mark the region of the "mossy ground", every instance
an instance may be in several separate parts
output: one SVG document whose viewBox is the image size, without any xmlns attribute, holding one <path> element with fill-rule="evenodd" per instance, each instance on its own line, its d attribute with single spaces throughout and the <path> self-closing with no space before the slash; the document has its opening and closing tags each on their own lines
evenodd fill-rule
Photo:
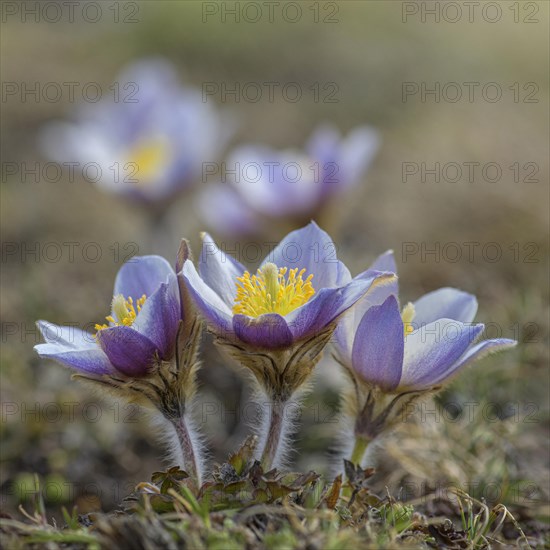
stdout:
<svg viewBox="0 0 550 550">
<path fill-rule="evenodd" d="M 295 549 L 314 550 L 368 548 L 422 548 L 477 549 L 516 546 L 520 548 L 541 547 L 550 530 L 532 519 L 526 531 L 504 505 L 489 506 L 458 489 L 449 489 L 445 498 L 433 497 L 428 508 L 398 501 L 388 493 L 382 497 L 372 494 L 367 483 L 373 472 L 345 463 L 346 476 L 339 475 L 329 483 L 313 472 L 303 474 L 281 473 L 274 470 L 264 473 L 258 462 L 250 460 L 250 441 L 226 463 L 217 468 L 199 490 L 191 484 L 186 473 L 176 468 L 154 474 L 151 482 L 141 483 L 121 504 L 120 509 L 112 513 L 79 515 L 75 507 L 70 514 L 64 507 L 62 524 L 49 521 L 41 497 L 36 497 L 34 511 L 21 510 L 27 521 L 5 518 L 1 519 L 0 540 L 6 548 L 141 548 L 244 549 Z"/>
</svg>

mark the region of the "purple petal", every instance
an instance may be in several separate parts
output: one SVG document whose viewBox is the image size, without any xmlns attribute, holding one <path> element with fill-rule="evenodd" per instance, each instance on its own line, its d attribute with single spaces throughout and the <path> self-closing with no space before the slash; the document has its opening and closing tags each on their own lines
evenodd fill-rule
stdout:
<svg viewBox="0 0 550 550">
<path fill-rule="evenodd" d="M 122 294 L 125 298 L 132 297 L 135 302 L 138 299 L 144 294 L 148 297 L 152 295 L 159 287 L 161 283 L 167 282 L 170 275 L 174 274 L 174 270 L 167 260 L 159 256 L 152 255 L 148 256 L 134 257 L 122 266 L 117 275 L 115 282 L 114 295 Z"/>
<path fill-rule="evenodd" d="M 403 365 L 403 372 L 399 387 L 415 389 L 423 389 L 428 388 L 436 384 L 442 374 L 446 372 L 463 354 L 473 343 L 485 328 L 482 324 L 470 325 L 451 319 L 441 319 L 437 321 L 426 325 L 407 336 L 405 340 L 405 351 Z"/>
<path fill-rule="evenodd" d="M 199 273 L 204 282 L 222 299 L 229 308 L 233 307 L 237 290 L 236 283 L 236 278 L 243 275 L 245 269 L 239 262 L 223 252 L 217 247 L 210 235 L 205 233 L 203 236 L 203 246 L 199 261 Z"/>
<path fill-rule="evenodd" d="M 133 323 L 132 328 L 145 336 L 155 344 L 160 352 L 161 358 L 166 360 L 170 359 L 173 354 L 177 333 L 179 328 L 180 314 L 181 310 L 180 307 L 179 292 L 175 275 L 171 275 L 169 279 L 169 283 L 162 283 L 160 287 L 146 300 L 141 310 Z"/>
<path fill-rule="evenodd" d="M 314 159 L 319 171 L 318 180 L 318 184 L 320 188 L 321 199 L 325 201 L 348 183 L 346 180 L 346 166 L 343 165 L 341 156 L 343 140 L 341 134 L 333 125 L 327 124 L 323 124 L 316 128 L 310 137 L 306 145 L 306 150 L 311 158 Z"/>
<path fill-rule="evenodd" d="M 355 129 L 344 138 L 332 125 L 323 125 L 316 129 L 312 135 L 306 147 L 311 157 L 319 163 L 321 169 L 325 168 L 325 176 L 321 178 L 324 194 L 327 195 L 355 184 L 361 178 L 371 162 L 378 149 L 379 143 L 378 133 L 370 127 L 362 126 Z M 334 174 L 334 166 L 339 170 Z"/>
<path fill-rule="evenodd" d="M 355 336 L 352 353 L 352 367 L 366 382 L 380 387 L 385 391 L 391 391 L 398 387 L 402 372 L 404 349 L 404 327 L 396 297 L 390 295 L 382 305 L 373 307 L 367 310 L 358 326 Z"/>
<path fill-rule="evenodd" d="M 233 325 L 236 336 L 245 343 L 259 348 L 270 349 L 277 349 L 287 347 L 291 344 L 293 339 L 292 334 L 284 318 L 278 314 L 264 314 L 256 318 L 252 318 L 242 314 L 238 314 L 233 317 Z"/>
<path fill-rule="evenodd" d="M 177 89 L 179 82 L 178 76 L 174 66 L 167 60 L 161 57 L 149 57 L 137 60 L 125 66 L 118 76 L 119 82 L 124 83 L 130 82 L 139 84 L 139 95 L 140 101 L 138 105 L 142 103 L 158 101 L 159 96 L 164 97 L 168 90 Z M 129 105 L 135 105 L 135 103 L 129 103 Z"/>
<path fill-rule="evenodd" d="M 312 285 L 317 292 L 323 288 L 335 287 L 338 279 L 342 277 L 342 268 L 336 256 L 336 247 L 329 235 L 318 227 L 313 221 L 303 228 L 289 233 L 269 255 L 262 264 L 271 262 L 280 267 L 306 269 L 306 276 L 313 274 Z"/>
<path fill-rule="evenodd" d="M 361 179 L 371 163 L 379 147 L 379 139 L 378 134 L 374 129 L 363 126 L 352 131 L 341 143 L 339 152 L 338 163 L 342 173 L 341 178 L 341 187 L 348 187 L 356 184 Z"/>
<path fill-rule="evenodd" d="M 66 366 L 82 372 L 94 375 L 113 374 L 114 370 L 106 354 L 96 345 L 95 349 L 75 349 L 55 344 L 46 343 L 37 345 L 34 348 L 40 357 L 53 359 Z"/>
<path fill-rule="evenodd" d="M 220 336 L 229 336 L 233 335 L 232 320 L 232 312 L 227 305 L 200 277 L 191 261 L 186 261 L 182 271 L 183 280 L 191 298 L 202 315 L 205 319 L 210 329 Z"/>
<path fill-rule="evenodd" d="M 390 274 L 386 272 L 385 279 L 380 280 L 368 293 L 358 300 L 352 310 L 344 314 L 338 324 L 335 334 L 335 346 L 342 360 L 349 365 L 351 358 L 354 336 L 358 326 L 365 313 L 369 308 L 383 304 L 389 296 L 393 295 L 397 297 L 398 287 L 398 282 L 396 277 L 390 278 Z M 368 280 L 374 276 L 381 276 L 379 272 L 370 269 L 355 277 L 355 280 L 359 280 L 364 279 Z"/>
<path fill-rule="evenodd" d="M 232 186 L 239 194 L 248 207 L 260 215 L 266 215 L 275 218 L 311 212 L 318 201 L 320 188 L 313 171 L 303 164 L 303 154 L 292 151 L 279 151 L 267 147 L 252 145 L 246 145 L 233 150 L 228 160 L 228 165 L 236 165 L 251 168 L 242 170 L 241 175 L 232 181 Z M 300 171 L 293 169 L 287 171 L 288 167 L 303 165 Z M 295 178 L 299 178 L 298 184 Z"/>
<path fill-rule="evenodd" d="M 198 196 L 198 207 L 206 224 L 214 230 L 223 235 L 244 235 L 251 234 L 257 231 L 261 223 L 258 217 L 250 207 L 234 189 L 230 188 L 226 185 L 221 185 L 211 184 Z"/>
<path fill-rule="evenodd" d="M 137 377 L 145 375 L 152 364 L 157 353 L 158 346 L 153 342 L 133 328 L 126 326 L 116 326 L 98 331 L 97 336 L 98 341 L 101 347 L 108 357 L 110 361 L 117 370 L 128 376 L 133 376 Z"/>
<path fill-rule="evenodd" d="M 97 349 L 97 342 L 93 335 L 76 327 L 70 326 L 61 326 L 45 321 L 39 320 L 37 325 L 42 335 L 47 343 L 58 345 L 68 348 L 77 349 Z"/>
<path fill-rule="evenodd" d="M 397 273 L 397 268 L 396 264 L 393 250 L 389 250 L 384 253 L 378 256 L 374 261 L 369 268 L 370 270 L 385 271 Z"/>
<path fill-rule="evenodd" d="M 426 294 L 414 302 L 415 314 L 413 321 L 413 326 L 418 327 L 445 318 L 460 321 L 464 323 L 472 323 L 478 308 L 476 297 L 474 295 L 452 288 L 446 287 Z"/>
<path fill-rule="evenodd" d="M 351 273 L 347 267 L 342 261 L 338 261 L 337 266 L 337 271 L 336 275 L 335 286 L 341 287 L 349 283 L 352 279 Z"/>
<path fill-rule="evenodd" d="M 433 382 L 439 384 L 455 374 L 461 369 L 465 367 L 487 355 L 517 346 L 517 342 L 515 340 L 505 339 L 493 339 L 480 342 L 473 346 L 464 353 L 457 362 L 444 372 L 440 373 L 438 377 Z"/>
<path fill-rule="evenodd" d="M 313 335 L 325 329 L 334 319 L 339 306 L 343 302 L 342 289 L 336 288 L 323 288 L 318 292 L 305 304 L 297 309 L 286 315 L 286 322 L 291 331 L 294 341 L 298 341 Z"/>
<path fill-rule="evenodd" d="M 33 348 L 42 357 L 56 360 L 64 365 L 86 373 L 100 375 L 115 372 L 107 357 L 98 345 L 93 335 L 75 327 L 64 327 L 44 321 L 40 321 L 36 324 L 47 343 L 38 345 Z"/>
<path fill-rule="evenodd" d="M 321 331 L 346 311 L 353 306 L 364 296 L 373 290 L 379 285 L 392 279 L 393 275 L 371 271 L 368 277 L 353 280 L 342 288 L 325 288 L 316 293 L 306 304 L 288 314 L 285 318 L 292 332 L 294 340 L 300 340 Z"/>
<path fill-rule="evenodd" d="M 393 295 L 398 296 L 398 280 L 396 277 L 394 280 L 384 285 L 379 285 L 361 299 L 357 303 L 353 310 L 345 314 L 339 323 L 335 333 L 335 344 L 338 352 L 342 360 L 346 363 L 350 364 L 354 334 L 364 314 L 370 307 L 384 303 L 388 296 Z M 355 277 L 355 279 L 369 277 L 372 271 L 389 272 L 396 273 L 396 265 L 394 255 L 392 250 L 388 250 L 377 258 L 367 270 Z"/>
<path fill-rule="evenodd" d="M 341 139 L 341 135 L 333 125 L 324 124 L 317 127 L 310 137 L 306 145 L 306 150 L 309 156 L 315 159 L 321 163 L 334 162 L 336 161 L 336 155 L 339 143 Z"/>
<path fill-rule="evenodd" d="M 363 315 L 370 307 L 383 304 L 390 295 L 392 295 L 398 298 L 398 279 L 394 272 L 390 271 L 379 271 L 371 268 L 354 277 L 354 281 L 363 280 L 371 281 L 376 278 L 377 283 L 367 295 L 360 299 L 354 311 L 357 326 Z"/>
</svg>

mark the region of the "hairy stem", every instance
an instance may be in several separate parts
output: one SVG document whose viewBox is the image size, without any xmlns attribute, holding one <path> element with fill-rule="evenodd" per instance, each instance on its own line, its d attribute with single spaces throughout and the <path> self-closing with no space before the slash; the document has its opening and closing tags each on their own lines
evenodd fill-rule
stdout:
<svg viewBox="0 0 550 550">
<path fill-rule="evenodd" d="M 189 474 L 199 488 L 201 483 L 202 469 L 201 459 L 199 453 L 199 441 L 193 430 L 192 426 L 185 414 L 179 417 L 170 419 L 169 420 L 175 432 L 177 439 L 177 444 L 174 451 L 179 463 L 178 465 Z"/>
<path fill-rule="evenodd" d="M 264 471 L 270 470 L 276 461 L 281 450 L 284 450 L 284 439 L 287 429 L 285 414 L 285 407 L 288 401 L 274 401 L 269 408 L 269 414 L 264 422 L 267 429 L 264 446 L 261 457 L 261 463 Z"/>
</svg>

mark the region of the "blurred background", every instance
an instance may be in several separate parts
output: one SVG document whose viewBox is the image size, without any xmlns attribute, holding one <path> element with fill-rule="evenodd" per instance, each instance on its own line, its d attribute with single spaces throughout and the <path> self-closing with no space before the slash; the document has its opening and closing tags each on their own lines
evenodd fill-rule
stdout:
<svg viewBox="0 0 550 550">
<path fill-rule="evenodd" d="M 487 337 L 517 338 L 521 344 L 513 351 L 485 359 L 463 374 L 437 399 L 438 413 L 426 416 L 379 452 L 391 467 L 381 482 L 397 493 L 406 480 L 415 496 L 449 482 L 491 502 L 502 501 L 521 517 L 540 516 L 549 494 L 548 435 L 548 2 L 473 2 L 470 10 L 459 2 L 279 2 L 271 7 L 261 2 L 160 1 L 154 2 L 74 2 L 71 15 L 65 2 L 5 2 L 2 8 L 2 197 L 1 501 L 4 512 L 13 513 L 34 491 L 33 473 L 39 474 L 47 507 L 56 516 L 61 505 L 77 504 L 80 512 L 114 509 L 136 484 L 167 465 L 141 411 L 107 399 L 72 381 L 68 369 L 36 357 L 32 347 L 41 341 L 34 324 L 37 319 L 83 327 L 101 321 L 108 313 L 114 279 L 121 264 L 135 254 L 158 253 L 173 262 L 181 236 L 190 239 L 196 257 L 204 229 L 253 269 L 261 258 L 247 243 L 262 249 L 313 217 L 332 234 L 340 257 L 356 275 L 387 248 L 396 251 L 403 303 L 442 286 L 453 286 L 478 295 L 478 320 L 487 324 Z M 245 143 L 303 159 L 304 174 L 315 159 L 308 152 L 308 140 L 322 124 L 345 136 L 367 126 L 374 140 L 361 154 L 373 156 L 352 183 L 320 199 L 305 200 L 307 207 L 280 215 L 242 206 L 257 189 L 222 181 L 222 162 Z M 205 337 L 197 420 L 209 438 L 214 461 L 221 461 L 247 434 L 249 386 Z M 329 474 L 342 428 L 338 417 L 340 373 L 327 354 L 303 410 L 296 441 L 295 468 Z M 113 162 L 139 160 L 150 181 L 137 186 L 97 181 L 83 170 L 85 162 L 96 162 L 107 174 Z M 167 157 L 187 162 L 155 179 Z M 140 59 L 162 68 L 161 73 L 134 70 Z M 142 139 L 117 155 L 136 127 Z M 180 110 L 179 88 L 188 90 Z M 202 173 L 206 162 L 217 173 Z M 148 99 L 155 106 L 143 114 Z"/>
</svg>

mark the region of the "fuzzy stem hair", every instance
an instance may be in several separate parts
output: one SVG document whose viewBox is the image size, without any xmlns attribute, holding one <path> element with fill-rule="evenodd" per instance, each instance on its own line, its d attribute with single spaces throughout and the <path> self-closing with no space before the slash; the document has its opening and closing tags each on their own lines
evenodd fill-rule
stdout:
<svg viewBox="0 0 550 550">
<path fill-rule="evenodd" d="M 284 449 L 288 447 L 286 439 L 285 439 L 289 432 L 286 420 L 285 410 L 285 403 L 281 401 L 275 401 L 269 404 L 269 412 L 264 417 L 262 429 L 261 448 L 263 448 L 261 456 L 261 462 L 265 471 L 269 470 L 277 462 L 279 455 L 284 454 Z"/>
<path fill-rule="evenodd" d="M 202 450 L 203 448 L 201 439 L 195 428 L 193 420 L 185 413 L 178 417 L 168 419 L 170 430 L 170 449 L 171 455 L 174 461 L 181 469 L 186 471 L 196 484 L 198 489 L 201 485 L 203 474 L 203 469 L 204 459 Z"/>
<path fill-rule="evenodd" d="M 283 468 L 287 466 L 289 461 L 289 454 L 292 448 L 290 444 L 290 439 L 295 430 L 296 424 L 295 420 L 298 415 L 299 401 L 296 394 L 285 400 L 265 398 L 263 410 L 264 412 L 257 433 L 259 439 L 258 444 L 258 457 L 265 472 L 273 468 Z M 300 390 L 299 394 L 305 393 Z"/>
</svg>

